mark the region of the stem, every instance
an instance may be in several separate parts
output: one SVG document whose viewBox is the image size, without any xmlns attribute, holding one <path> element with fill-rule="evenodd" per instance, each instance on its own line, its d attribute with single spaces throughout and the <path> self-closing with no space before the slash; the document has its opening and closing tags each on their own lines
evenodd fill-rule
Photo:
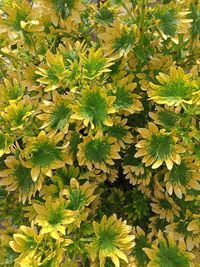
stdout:
<svg viewBox="0 0 200 267">
<path fill-rule="evenodd" d="M 123 8 L 125 9 L 127 13 L 131 18 L 133 21 L 134 19 L 134 18 L 132 14 L 128 8 L 125 4 L 126 3 L 122 3 Z"/>
<path fill-rule="evenodd" d="M 85 242 L 91 242 L 95 239 L 93 238 L 81 238 L 80 241 Z"/>
<path fill-rule="evenodd" d="M 75 267 L 74 266 L 76 262 L 76 255 L 77 257 L 76 252 L 74 249 L 72 260 L 71 263 L 71 267 Z"/>
<path fill-rule="evenodd" d="M 139 27 L 141 36 L 143 39 L 143 29 L 144 25 L 145 17 L 146 4 L 145 0 L 141 0 L 141 7 L 140 16 Z"/>
<path fill-rule="evenodd" d="M 56 43 L 57 37 L 56 35 L 54 39 L 52 42 L 50 49 L 50 51 L 53 51 L 53 49 Z"/>
<path fill-rule="evenodd" d="M 77 259 L 77 252 L 78 246 L 77 245 L 77 241 L 79 237 L 78 233 L 75 233 L 74 236 L 73 240 L 74 244 L 73 255 L 71 261 L 70 267 L 74 267 L 76 263 Z"/>
<path fill-rule="evenodd" d="M 37 59 L 38 60 L 39 59 L 36 46 L 34 41 L 33 38 L 31 38 L 32 40 L 33 47 L 35 55 L 35 56 Z"/>
</svg>

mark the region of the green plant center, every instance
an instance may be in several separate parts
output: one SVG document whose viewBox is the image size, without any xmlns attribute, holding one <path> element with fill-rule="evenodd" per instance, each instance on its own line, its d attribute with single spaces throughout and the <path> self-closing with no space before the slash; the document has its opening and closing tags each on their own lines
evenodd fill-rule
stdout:
<svg viewBox="0 0 200 267">
<path fill-rule="evenodd" d="M 65 70 L 66 69 L 62 68 L 64 67 L 58 64 L 55 64 L 51 66 L 47 71 L 47 75 L 50 81 L 54 84 L 60 83 L 59 82 L 59 76 L 62 75 Z"/>
<path fill-rule="evenodd" d="M 188 100 L 190 99 L 192 94 L 195 90 L 195 88 L 194 87 L 190 85 L 185 83 L 183 80 L 179 79 L 173 81 L 171 81 L 160 87 L 158 91 L 158 95 L 161 97 L 165 97 L 172 100 L 176 99 L 178 100 L 185 99 L 183 100 Z"/>
<path fill-rule="evenodd" d="M 59 149 L 57 148 L 52 144 L 46 141 L 46 142 L 37 143 L 34 147 L 32 153 L 32 162 L 34 166 L 47 167 L 56 160 L 61 160 L 61 157 Z"/>
<path fill-rule="evenodd" d="M 82 208 L 84 206 L 85 202 L 86 198 L 85 200 L 85 195 L 81 190 L 77 189 L 74 189 L 70 190 L 70 202 L 68 208 L 72 210 L 78 210 Z"/>
<path fill-rule="evenodd" d="M 120 37 L 115 38 L 113 45 L 113 49 L 116 51 L 118 51 L 122 50 L 127 51 L 133 46 L 135 39 L 135 37 L 133 33 L 132 32 L 128 32 L 124 31 L 121 35 Z"/>
<path fill-rule="evenodd" d="M 35 237 L 30 236 L 26 236 L 26 242 L 24 242 L 23 246 L 26 251 L 34 250 L 37 246 L 37 244 L 34 238 Z"/>
<path fill-rule="evenodd" d="M 173 140 L 170 136 L 164 135 L 159 135 L 153 134 L 150 139 L 149 142 L 148 150 L 150 154 L 153 158 L 158 159 L 164 160 L 168 158 L 171 154 L 172 152 Z"/>
<path fill-rule="evenodd" d="M 63 129 L 67 122 L 71 114 L 71 111 L 69 107 L 64 103 L 59 103 L 61 104 L 57 105 L 51 114 L 51 127 L 54 129 L 60 130 Z"/>
<path fill-rule="evenodd" d="M 21 96 L 22 96 L 23 92 L 22 88 L 18 86 L 14 86 L 16 87 L 11 87 L 8 91 L 8 96 L 9 100 L 14 100 Z"/>
<path fill-rule="evenodd" d="M 108 130 L 113 137 L 117 138 L 117 140 L 122 140 L 126 135 L 127 131 L 126 128 L 125 130 L 123 126 L 119 125 L 115 125 L 111 127 L 110 126 L 109 130 Z"/>
<path fill-rule="evenodd" d="M 14 21 L 12 21 L 9 23 L 12 28 L 17 31 L 21 31 L 22 30 L 21 25 L 20 26 L 21 21 L 26 21 L 27 19 L 28 14 L 25 12 L 21 10 L 17 10 L 16 12 L 16 16 Z"/>
<path fill-rule="evenodd" d="M 191 176 L 191 172 L 187 165 L 188 164 L 184 161 L 182 161 L 180 165 L 174 165 L 170 173 L 170 181 L 174 184 L 180 184 L 184 186 L 186 186 L 188 183 Z"/>
<path fill-rule="evenodd" d="M 14 121 L 15 125 L 22 125 L 24 122 L 24 116 L 26 115 L 27 111 L 25 107 L 23 108 L 13 112 L 12 115 L 12 120 Z"/>
<path fill-rule="evenodd" d="M 101 23 L 112 23 L 114 19 L 113 17 L 113 13 L 107 8 L 105 7 L 101 7 L 103 8 L 100 8 L 95 17 L 96 21 L 100 22 Z"/>
<path fill-rule="evenodd" d="M 58 209 L 52 209 L 48 219 L 48 223 L 51 225 L 56 225 L 60 223 L 61 223 L 62 219 L 63 219 L 63 215 L 62 212 L 58 206 Z"/>
<path fill-rule="evenodd" d="M 184 234 L 184 236 L 192 236 L 193 234 L 193 232 L 192 231 L 188 231 L 187 229 L 188 225 L 188 221 L 180 221 L 176 226 L 175 231 L 177 231 L 179 233 Z"/>
<path fill-rule="evenodd" d="M 80 58 L 78 53 L 76 52 L 78 51 L 72 50 L 71 51 L 67 51 L 63 52 L 64 63 L 66 68 L 67 68 L 71 65 L 71 61 L 73 64 L 75 61 L 79 61 Z"/>
<path fill-rule="evenodd" d="M 111 145 L 105 141 L 104 141 L 100 139 L 94 139 L 96 140 L 92 140 L 87 143 L 86 142 L 84 153 L 85 151 L 85 155 L 86 159 L 94 162 L 101 163 L 105 161 L 109 157 L 111 150 Z"/>
<path fill-rule="evenodd" d="M 157 217 L 154 223 L 154 226 L 157 231 L 160 230 L 161 230 L 163 233 L 165 229 L 168 224 L 170 224 L 165 220 L 167 219 L 163 219 L 161 220 Z"/>
<path fill-rule="evenodd" d="M 133 103 L 132 93 L 124 88 L 124 87 L 117 86 L 116 88 L 116 92 L 111 94 L 117 97 L 116 98 L 114 102 L 115 107 L 118 109 L 123 108 L 121 109 L 125 108 L 129 108 Z"/>
<path fill-rule="evenodd" d="M 159 121 L 167 128 L 171 128 L 175 126 L 178 118 L 178 115 L 172 112 L 166 110 L 164 111 L 160 111 L 158 114 Z"/>
<path fill-rule="evenodd" d="M 85 74 L 88 78 L 92 79 L 93 78 L 100 73 L 100 71 L 104 68 L 105 64 L 105 58 L 101 57 L 103 58 L 97 58 L 93 57 L 95 58 L 91 58 L 87 60 L 83 66 L 85 70 Z"/>
<path fill-rule="evenodd" d="M 64 19 L 68 16 L 70 15 L 71 11 L 74 7 L 75 3 L 75 0 L 52 0 L 53 3 L 57 12 L 61 14 L 62 18 Z"/>
<path fill-rule="evenodd" d="M 104 99 L 99 92 L 90 92 L 84 97 L 80 111 L 83 116 L 90 119 L 94 124 L 96 126 L 100 126 L 101 124 L 105 119 L 107 115 L 107 103 L 106 99 Z"/>
<path fill-rule="evenodd" d="M 189 261 L 187 257 L 179 251 L 177 247 L 168 247 L 162 242 L 160 242 L 159 246 L 160 244 L 158 255 L 157 253 L 158 258 L 158 262 L 160 267 L 189 267 Z"/>
<path fill-rule="evenodd" d="M 159 26 L 164 33 L 165 34 L 170 36 L 174 36 L 176 34 L 177 26 L 176 10 L 174 9 L 170 9 L 163 11 L 161 10 L 155 13 L 155 17 L 160 20 L 159 25 Z"/>
<path fill-rule="evenodd" d="M 25 167 L 20 164 L 16 166 L 13 173 L 15 177 L 16 177 L 20 188 L 21 188 L 22 192 L 27 193 L 29 192 L 31 188 L 34 184 L 34 183 L 31 176 L 30 169 L 25 168 Z"/>
<path fill-rule="evenodd" d="M 115 229 L 110 229 L 112 228 L 104 227 L 106 228 L 102 228 L 99 232 L 98 244 L 100 249 L 104 249 L 112 251 L 112 250 L 115 245 L 115 241 L 118 234 Z"/>
<path fill-rule="evenodd" d="M 167 210 L 171 210 L 172 206 L 166 199 L 160 199 L 159 202 L 160 207 L 166 209 Z"/>
</svg>

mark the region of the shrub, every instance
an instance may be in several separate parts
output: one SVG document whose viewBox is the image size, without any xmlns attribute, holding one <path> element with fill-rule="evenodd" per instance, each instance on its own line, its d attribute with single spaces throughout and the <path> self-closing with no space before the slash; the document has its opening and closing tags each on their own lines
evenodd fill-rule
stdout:
<svg viewBox="0 0 200 267">
<path fill-rule="evenodd" d="M 1 2 L 0 59 L 0 203 L 0 267 L 67 267 L 78 266 L 181 267 L 197 266 L 198 249 L 200 241 L 200 120 L 200 79 L 198 75 L 200 68 L 199 56 L 200 6 L 197 0 L 173 1 L 123 0 L 111 0 L 94 2 L 87 0 L 6 0 Z"/>
</svg>

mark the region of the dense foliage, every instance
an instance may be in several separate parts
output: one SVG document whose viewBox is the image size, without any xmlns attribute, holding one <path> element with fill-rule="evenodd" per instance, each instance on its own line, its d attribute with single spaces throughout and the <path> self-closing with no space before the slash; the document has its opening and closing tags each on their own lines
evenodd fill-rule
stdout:
<svg viewBox="0 0 200 267">
<path fill-rule="evenodd" d="M 200 7 L 197 0 L 164 1 L 132 0 L 111 0 L 94 2 L 87 0 L 6 0 L 0 2 L 0 153 L 0 266 L 5 267 L 99 267 L 123 266 L 136 267 L 197 267 L 200 241 L 200 82 L 199 76 L 200 64 L 199 58 L 200 52 Z"/>
</svg>

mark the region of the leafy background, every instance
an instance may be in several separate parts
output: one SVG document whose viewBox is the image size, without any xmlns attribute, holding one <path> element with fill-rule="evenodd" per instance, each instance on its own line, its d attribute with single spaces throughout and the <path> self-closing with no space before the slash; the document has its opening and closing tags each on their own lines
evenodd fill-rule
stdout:
<svg viewBox="0 0 200 267">
<path fill-rule="evenodd" d="M 56 266 L 165 266 L 198 266 L 200 232 L 199 215 L 199 182 L 200 178 L 199 169 L 200 150 L 199 115 L 200 96 L 199 83 L 199 44 L 200 14 L 198 1 L 129 1 L 111 0 L 94 3 L 90 1 L 59 0 L 13 1 L 1 1 L 0 61 L 0 75 L 1 79 L 0 92 L 0 187 L 1 259 L 0 266 Z"/>
</svg>

